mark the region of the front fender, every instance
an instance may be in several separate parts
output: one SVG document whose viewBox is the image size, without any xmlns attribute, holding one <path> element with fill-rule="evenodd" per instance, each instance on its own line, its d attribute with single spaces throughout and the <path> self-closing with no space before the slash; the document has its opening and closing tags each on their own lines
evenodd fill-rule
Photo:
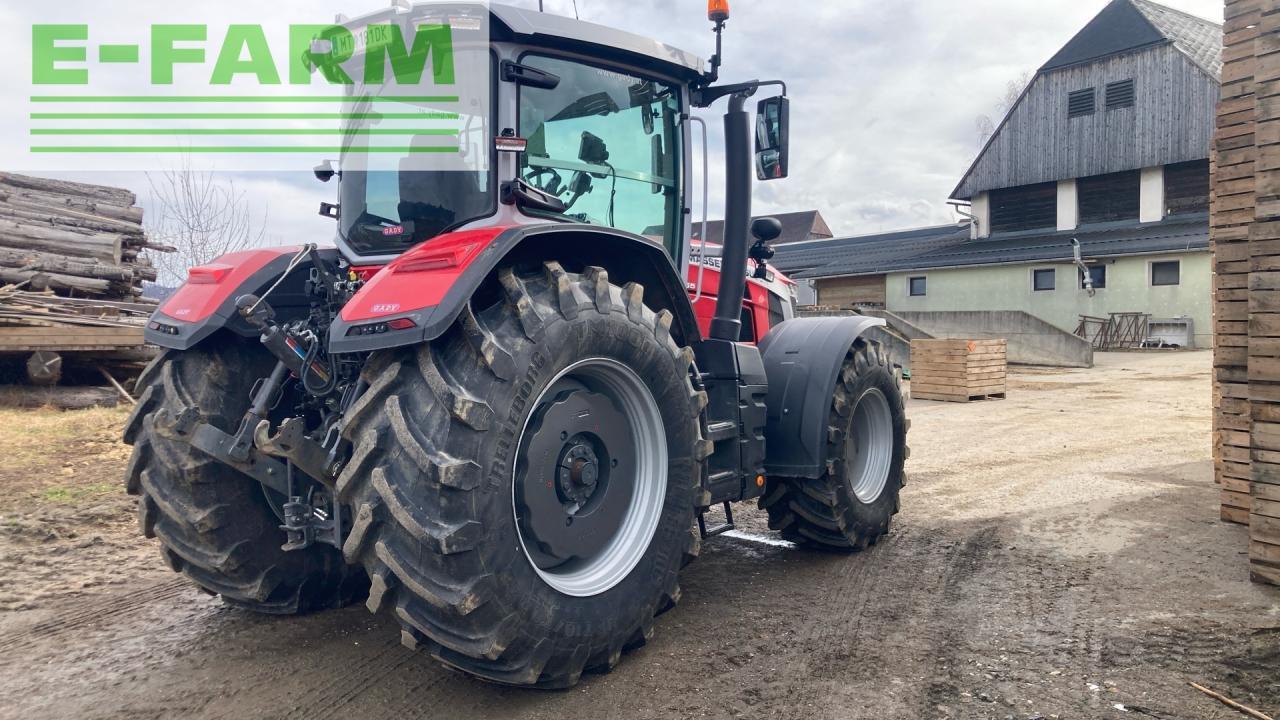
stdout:
<svg viewBox="0 0 1280 720">
<path fill-rule="evenodd" d="M 769 476 L 817 478 L 824 472 L 826 463 L 828 413 L 844 359 L 856 339 L 870 328 L 887 324 L 883 319 L 862 316 L 798 318 L 782 322 L 771 330 L 759 344 L 768 380 L 765 470 Z"/>
</svg>

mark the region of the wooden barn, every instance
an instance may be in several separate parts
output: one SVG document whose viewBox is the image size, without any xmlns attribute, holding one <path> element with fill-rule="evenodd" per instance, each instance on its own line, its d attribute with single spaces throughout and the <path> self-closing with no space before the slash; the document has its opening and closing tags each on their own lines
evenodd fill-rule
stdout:
<svg viewBox="0 0 1280 720">
<path fill-rule="evenodd" d="M 794 277 L 815 283 L 818 305 L 841 307 L 864 305 L 895 311 L 1023 311 L 1069 332 L 1076 330 L 1083 316 L 1108 318 L 1112 313 L 1136 313 L 1183 323 L 1191 337 L 1181 344 L 1209 347 L 1211 336 L 1209 233 L 1209 152 L 1222 65 L 1222 25 L 1145 0 L 1114 0 L 1042 65 L 950 195 L 965 221 L 947 225 L 781 246 L 775 263 Z"/>
</svg>

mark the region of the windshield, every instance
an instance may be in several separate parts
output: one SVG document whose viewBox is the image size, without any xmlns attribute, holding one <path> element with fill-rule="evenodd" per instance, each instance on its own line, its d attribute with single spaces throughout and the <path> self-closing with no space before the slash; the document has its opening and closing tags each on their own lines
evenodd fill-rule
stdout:
<svg viewBox="0 0 1280 720">
<path fill-rule="evenodd" d="M 360 255 L 395 254 L 460 224 L 486 215 L 493 211 L 494 197 L 491 173 L 472 170 L 474 154 L 488 152 L 485 140 L 491 133 L 486 116 L 460 114 L 461 132 L 427 128 L 399 132 L 405 141 L 402 152 L 373 154 L 358 152 L 345 152 L 341 161 L 340 210 L 340 231 L 347 246 Z M 409 103 L 380 101 L 372 112 L 369 104 L 351 106 L 373 117 L 363 122 L 360 133 L 375 133 L 383 122 L 379 116 L 394 120 L 413 113 L 430 114 L 432 109 Z M 433 170 L 422 170 L 417 154 L 455 145 L 459 151 L 431 158 Z M 365 138 L 353 134 L 344 140 L 344 146 L 360 145 Z"/>
<path fill-rule="evenodd" d="M 519 135 L 528 141 L 527 151 L 521 155 L 520 177 L 542 190 L 558 197 L 568 205 L 564 216 L 583 222 L 613 227 L 651 238 L 666 245 L 674 258 L 679 256 L 682 219 L 678 182 L 680 125 L 680 96 L 675 86 L 562 58 L 527 56 L 521 62 L 561 78 L 554 89 L 520 88 Z"/>
</svg>

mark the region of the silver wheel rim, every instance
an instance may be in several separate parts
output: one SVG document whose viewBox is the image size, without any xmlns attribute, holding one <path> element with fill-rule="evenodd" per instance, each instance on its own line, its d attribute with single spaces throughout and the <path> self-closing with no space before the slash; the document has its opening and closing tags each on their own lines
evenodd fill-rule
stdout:
<svg viewBox="0 0 1280 720">
<path fill-rule="evenodd" d="M 854 407 L 851 431 L 846 438 L 845 456 L 846 462 L 846 481 L 851 491 L 862 504 L 873 504 L 882 494 L 887 484 L 891 468 L 894 447 L 892 414 L 887 398 L 879 389 L 873 388 L 862 393 Z"/>
<path fill-rule="evenodd" d="M 635 470 L 630 479 L 629 488 L 622 482 L 617 489 L 630 489 L 630 502 L 616 531 L 598 552 L 585 559 L 572 561 L 551 569 L 540 568 L 530 554 L 521 525 L 516 495 L 520 469 L 518 463 L 513 471 L 512 508 L 521 547 L 530 565 L 544 582 L 563 594 L 580 597 L 594 596 L 613 588 L 630 574 L 648 550 L 660 521 L 668 482 L 667 449 L 664 423 L 656 401 L 644 381 L 629 367 L 608 358 L 587 358 L 570 365 L 549 382 L 530 406 L 531 410 L 522 427 L 518 447 L 524 444 L 531 419 L 556 388 L 567 382 L 581 383 L 612 400 L 630 421 L 630 440 L 635 451 Z M 619 477 L 614 482 L 628 479 Z"/>
</svg>

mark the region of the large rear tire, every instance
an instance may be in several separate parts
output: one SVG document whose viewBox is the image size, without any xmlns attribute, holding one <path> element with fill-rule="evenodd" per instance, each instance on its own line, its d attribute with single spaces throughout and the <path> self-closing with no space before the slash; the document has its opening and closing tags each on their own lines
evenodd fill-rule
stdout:
<svg viewBox="0 0 1280 720">
<path fill-rule="evenodd" d="M 227 433 L 234 432 L 248 406 L 252 384 L 269 373 L 274 363 L 261 347 L 228 336 L 185 352 L 168 352 L 151 363 L 136 383 L 141 396 L 125 427 L 124 440 L 134 448 L 126 473 L 127 492 L 138 496 L 138 524 L 143 535 L 159 539 L 164 561 L 210 594 L 219 594 L 229 603 L 263 613 L 294 614 L 337 607 L 357 598 L 365 583 L 360 570 L 346 566 L 338 549 L 318 544 L 304 550 L 287 552 L 280 549 L 287 539 L 260 483 L 199 451 L 183 440 L 169 438 L 156 431 L 156 412 L 165 408 L 175 414 L 184 407 L 196 407 L 210 423 Z"/>
<path fill-rule="evenodd" d="M 530 272 L 500 271 L 501 296 L 482 308 L 474 298 L 451 329 L 430 344 L 376 354 L 365 371 L 369 387 L 348 413 L 344 432 L 354 443 L 353 456 L 338 480 L 338 495 L 352 506 L 355 520 L 344 550 L 349 561 L 362 563 L 371 577 L 369 609 L 395 611 L 406 646 L 425 649 L 444 663 L 493 682 L 549 688 L 571 687 L 584 671 L 611 670 L 625 649 L 644 644 L 651 636 L 655 616 L 679 599 L 677 572 L 699 546 L 691 526 L 702 461 L 710 447 L 701 437 L 699 415 L 707 399 L 691 383 L 692 352 L 673 341 L 670 314 L 647 309 L 640 285 L 615 286 L 599 267 L 575 274 L 550 261 Z"/>
<path fill-rule="evenodd" d="M 845 356 L 828 413 L 827 466 L 820 478 L 770 477 L 759 506 L 768 512 L 770 528 L 780 531 L 784 538 L 805 546 L 838 551 L 858 551 L 874 544 L 889 531 L 892 516 L 899 511 L 899 491 L 905 483 L 903 464 L 909 452 L 906 443 L 907 424 L 899 376 L 892 368 L 878 343 L 859 337 Z"/>
</svg>

